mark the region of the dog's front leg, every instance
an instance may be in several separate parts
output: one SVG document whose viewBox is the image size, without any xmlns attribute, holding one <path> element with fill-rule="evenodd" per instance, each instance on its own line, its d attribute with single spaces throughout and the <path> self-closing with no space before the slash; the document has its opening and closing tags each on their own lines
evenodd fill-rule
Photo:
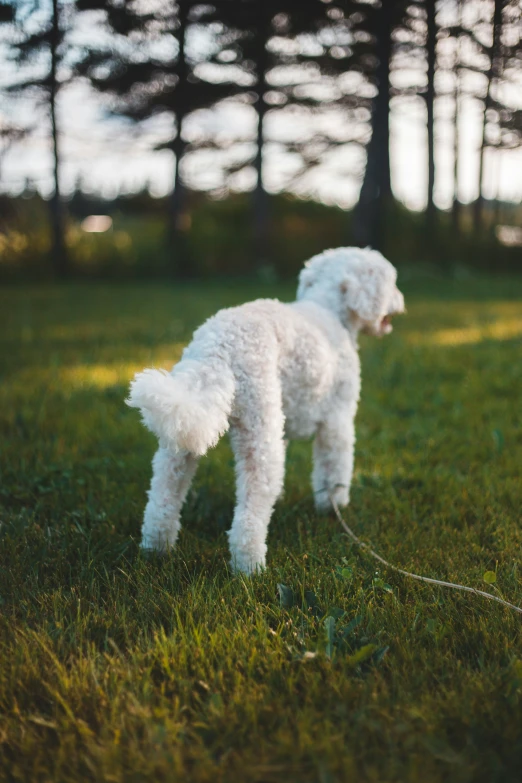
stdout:
<svg viewBox="0 0 522 783">
<path fill-rule="evenodd" d="M 354 424 L 355 410 L 353 406 L 342 408 L 336 411 L 331 411 L 329 416 L 319 427 L 315 438 L 313 450 L 313 464 L 312 483 L 316 508 L 321 511 L 328 510 L 332 507 L 331 498 L 341 507 L 347 505 L 349 501 L 349 493 L 353 470 L 355 437 Z"/>
</svg>

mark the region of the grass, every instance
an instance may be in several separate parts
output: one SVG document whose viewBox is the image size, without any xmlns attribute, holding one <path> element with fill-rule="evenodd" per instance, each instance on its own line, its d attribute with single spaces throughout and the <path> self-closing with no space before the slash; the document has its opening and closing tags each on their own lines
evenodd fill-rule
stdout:
<svg viewBox="0 0 522 783">
<path fill-rule="evenodd" d="M 226 441 L 204 459 L 186 506 L 178 550 L 163 560 L 147 560 L 138 553 L 139 527 L 155 442 L 123 402 L 131 372 L 150 364 L 170 366 L 196 325 L 215 309 L 261 295 L 291 296 L 292 290 L 266 286 L 72 286 L 8 289 L 0 294 L 1 331 L 0 644 L 0 779 L 12 781 L 174 781 L 330 783 L 336 781 L 519 781 L 522 762 L 522 628 L 520 616 L 492 602 L 415 583 L 384 569 L 351 545 L 334 517 L 315 515 L 309 489 L 310 443 L 295 443 L 289 451 L 285 499 L 276 508 L 269 536 L 269 569 L 251 580 L 230 575 L 225 534 L 233 509 L 233 465 Z M 359 412 L 356 468 L 348 523 L 390 561 L 418 573 L 489 589 L 515 603 L 522 602 L 520 509 L 522 438 L 521 382 L 522 280 L 405 283 L 409 311 L 389 339 L 362 343 L 363 394 Z M 493 586 L 483 583 L 488 570 L 496 574 Z"/>
</svg>

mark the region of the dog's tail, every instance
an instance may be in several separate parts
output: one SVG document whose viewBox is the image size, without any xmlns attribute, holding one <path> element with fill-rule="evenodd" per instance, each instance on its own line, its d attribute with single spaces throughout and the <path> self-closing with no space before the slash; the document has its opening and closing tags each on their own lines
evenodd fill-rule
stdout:
<svg viewBox="0 0 522 783">
<path fill-rule="evenodd" d="M 130 394 L 126 401 L 129 406 L 140 409 L 144 425 L 158 437 L 161 445 L 175 451 L 184 450 L 198 456 L 206 453 L 228 429 L 231 410 L 235 392 L 235 380 L 229 366 L 224 362 L 211 361 L 207 362 L 184 359 L 170 373 L 164 370 L 147 369 L 136 374 L 130 386 Z"/>
</svg>

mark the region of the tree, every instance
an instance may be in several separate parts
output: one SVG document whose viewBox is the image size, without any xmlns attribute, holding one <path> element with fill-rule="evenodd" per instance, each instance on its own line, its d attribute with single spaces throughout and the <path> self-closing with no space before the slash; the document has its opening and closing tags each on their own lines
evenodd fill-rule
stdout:
<svg viewBox="0 0 522 783">
<path fill-rule="evenodd" d="M 454 233 L 458 236 L 460 233 L 460 208 L 459 189 L 460 135 L 459 131 L 460 117 L 461 87 L 461 42 L 462 20 L 462 7 L 464 0 L 456 0 L 456 22 L 453 33 L 454 35 L 454 56 L 452 65 L 453 67 L 454 89 L 453 96 L 454 103 L 453 124 L 453 187 L 452 210 L 452 223 Z"/>
<path fill-rule="evenodd" d="M 475 0 L 460 0 L 457 4 L 457 20 L 450 31 L 457 43 L 456 62 L 456 117 L 461 96 L 477 99 L 481 101 L 480 141 L 477 171 L 477 197 L 473 205 L 473 225 L 475 233 L 480 233 L 484 225 L 486 152 L 495 153 L 497 172 L 501 154 L 520 145 L 520 111 L 514 102 L 511 93 L 516 94 L 520 78 L 521 61 L 520 54 L 520 43 L 522 24 L 522 9 L 519 0 L 496 0 L 480 3 Z M 481 75 L 484 87 L 479 91 L 465 82 L 468 74 L 476 78 L 477 73 Z M 459 203 L 456 193 L 453 204 L 454 226 L 458 223 Z M 455 183 L 458 173 L 458 133 L 456 130 L 455 169 Z M 497 200 L 498 196 L 498 179 L 497 175 Z"/>
<path fill-rule="evenodd" d="M 65 22 L 66 10 L 57 0 L 52 0 L 48 12 L 39 6 L 23 1 L 18 3 L 12 3 L 15 35 L 10 47 L 9 56 L 18 68 L 19 78 L 15 77 L 7 89 L 11 92 L 32 97 L 37 104 L 43 105 L 48 116 L 52 143 L 53 177 L 54 188 L 49 204 L 52 241 L 52 261 L 56 275 L 62 279 L 69 274 L 69 263 L 64 234 L 65 230 L 65 218 L 60 184 L 61 165 L 60 142 L 60 132 L 57 113 L 58 94 L 67 80 L 64 67 L 66 52 L 66 39 L 67 26 Z"/>
<path fill-rule="evenodd" d="M 436 73 L 440 66 L 437 49 L 439 33 L 438 16 L 440 4 L 435 0 L 408 0 L 397 5 L 393 31 L 394 50 L 392 60 L 392 73 L 410 71 L 410 86 L 392 88 L 391 93 L 394 98 L 407 97 L 421 98 L 425 106 L 427 150 L 427 172 L 426 227 L 428 235 L 433 236 L 437 212 L 434 201 L 435 177 L 435 110 L 436 92 L 435 85 Z M 419 73 L 415 79 L 414 72 Z"/>
<path fill-rule="evenodd" d="M 367 162 L 358 202 L 354 215 L 354 235 L 356 243 L 361 246 L 370 245 L 381 250 L 383 244 L 385 212 L 392 193 L 391 188 L 390 154 L 389 147 L 390 79 L 392 52 L 392 33 L 394 28 L 395 14 L 398 4 L 395 0 L 382 1 L 380 6 L 369 6 L 367 10 L 367 23 L 373 37 L 376 65 L 370 77 L 375 84 L 376 92 L 372 105 L 371 122 L 371 136 L 367 149 Z"/>
<path fill-rule="evenodd" d="M 436 0 L 426 0 L 427 35 L 426 40 L 427 72 L 426 104 L 427 112 L 428 166 L 428 189 L 426 215 L 428 236 L 433 236 L 436 214 L 434 200 L 435 168 L 434 143 L 435 136 L 434 131 L 435 78 L 437 33 L 436 10 Z"/>
<path fill-rule="evenodd" d="M 255 142 L 253 155 L 246 155 L 241 163 L 234 165 L 234 171 L 253 165 L 256 179 L 253 194 L 254 254 L 255 262 L 259 268 L 266 263 L 270 255 L 268 238 L 270 233 L 269 203 L 265 185 L 264 166 L 264 152 L 267 140 L 266 122 L 269 112 L 288 110 L 292 106 L 303 106 L 306 101 L 298 97 L 295 84 L 273 83 L 272 76 L 274 71 L 292 63 L 301 65 L 305 76 L 306 65 L 296 52 L 300 49 L 297 40 L 302 34 L 314 35 L 326 17 L 324 4 L 318 0 L 302 0 L 299 4 L 289 0 L 224 0 L 215 3 L 216 18 L 222 25 L 222 31 L 217 37 L 218 49 L 212 59 L 226 72 L 227 66 L 223 64 L 224 54 L 233 68 L 240 68 L 243 83 L 242 94 L 244 100 L 251 102 L 256 112 Z M 286 147 L 299 155 L 298 146 L 291 144 Z"/>
<path fill-rule="evenodd" d="M 302 79 L 289 94 L 289 102 L 300 109 L 300 113 L 310 124 L 310 133 L 287 147 L 301 156 L 302 165 L 293 180 L 304 182 L 308 174 L 324 165 L 325 161 L 339 158 L 345 149 L 356 147 L 365 148 L 371 135 L 370 125 L 373 103 L 369 91 L 375 70 L 375 40 L 370 31 L 372 20 L 367 18 L 371 12 L 360 3 L 352 0 L 341 0 L 333 6 L 326 5 L 326 14 L 316 12 L 304 42 L 312 40 L 312 46 L 305 44 L 296 61 L 307 68 Z M 358 163 L 352 162 L 349 169 L 341 168 L 345 178 L 359 179 Z"/>
<path fill-rule="evenodd" d="M 12 144 L 20 140 L 26 133 L 25 129 L 14 123 L 7 121 L 4 117 L 0 121 L 0 183 L 2 176 L 2 161 Z M 4 2 L 0 2 L 0 24 L 11 27 L 15 17 L 15 10 L 13 5 Z"/>
<path fill-rule="evenodd" d="M 501 49 L 498 64 L 498 78 L 500 83 L 496 98 L 492 103 L 492 113 L 494 112 L 497 125 L 497 136 L 494 146 L 500 151 L 518 149 L 522 144 L 522 110 L 519 104 L 514 105 L 500 88 L 505 85 L 517 95 L 522 75 L 522 4 L 516 0 L 507 0 L 503 7 L 502 24 L 502 32 L 505 39 L 501 39 Z"/>
<path fill-rule="evenodd" d="M 502 13 L 505 0 L 494 0 L 492 24 L 491 44 L 487 51 L 489 64 L 486 74 L 487 83 L 483 105 L 481 143 L 479 156 L 478 179 L 478 194 L 474 204 L 473 214 L 475 232 L 480 232 L 483 224 L 483 217 L 484 199 L 483 192 L 485 151 L 488 143 L 487 134 L 488 115 L 493 107 L 493 95 L 492 91 L 494 84 L 500 77 L 501 42 L 502 28 Z"/>
<path fill-rule="evenodd" d="M 147 4 L 122 4 L 117 0 L 78 0 L 77 5 L 80 11 L 102 11 L 104 18 L 100 29 L 106 33 L 97 45 L 89 44 L 78 64 L 78 72 L 89 79 L 90 84 L 108 100 L 111 112 L 139 124 L 160 114 L 169 117 L 172 124 L 172 136 L 155 149 L 171 149 L 174 159 L 173 178 L 168 219 L 168 244 L 177 276 L 190 274 L 185 235 L 188 225 L 185 189 L 181 169 L 187 146 L 183 135 L 184 123 L 189 113 L 212 104 L 237 90 L 233 82 L 213 83 L 198 77 L 197 66 L 206 55 L 189 54 L 187 50 L 188 33 L 191 26 L 209 24 L 215 9 L 187 0 L 164 2 L 153 0 Z"/>
</svg>

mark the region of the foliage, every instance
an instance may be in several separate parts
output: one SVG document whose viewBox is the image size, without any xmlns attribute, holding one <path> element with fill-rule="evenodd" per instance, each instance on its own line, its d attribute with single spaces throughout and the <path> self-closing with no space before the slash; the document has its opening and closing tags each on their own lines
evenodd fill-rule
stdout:
<svg viewBox="0 0 522 783">
<path fill-rule="evenodd" d="M 2 437 L 0 499 L 0 778 L 12 781 L 238 781 L 411 781 L 469 783 L 518 781 L 522 756 L 522 636 L 519 616 L 485 601 L 416 583 L 375 568 L 375 562 L 351 546 L 334 518 L 315 514 L 309 488 L 310 444 L 296 443 L 289 450 L 285 498 L 276 507 L 269 538 L 269 569 L 251 581 L 228 573 L 226 534 L 233 506 L 233 469 L 226 441 L 204 459 L 186 506 L 178 550 L 164 559 L 144 560 L 136 547 L 154 441 L 123 402 L 130 374 L 145 365 L 168 366 L 177 358 L 194 327 L 218 308 L 259 296 L 291 297 L 294 285 L 169 285 L 143 284 L 16 287 L 0 292 L 0 432 Z M 348 519 L 351 526 L 392 562 L 417 572 L 498 591 L 515 603 L 521 602 L 520 457 L 522 426 L 520 404 L 521 280 L 435 278 L 425 281 L 403 280 L 409 312 L 386 341 L 362 340 L 363 392 L 357 423 L 356 471 Z M 289 590 L 285 606 L 278 583 Z"/>
<path fill-rule="evenodd" d="M 278 188 L 291 192 L 318 193 L 322 173 L 332 182 L 362 181 L 355 218 L 348 227 L 355 243 L 386 249 L 392 224 L 385 213 L 393 211 L 390 160 L 390 118 L 425 105 L 428 160 L 425 235 L 436 245 L 439 231 L 435 206 L 435 142 L 439 121 L 445 125 L 438 135 L 453 138 L 453 239 L 466 243 L 466 231 L 461 226 L 462 112 L 481 110 L 481 131 L 476 166 L 475 237 L 490 250 L 485 202 L 486 168 L 501 169 L 501 161 L 522 144 L 522 113 L 516 101 L 521 61 L 521 8 L 519 0 L 459 0 L 444 3 L 437 0 L 339 0 L 334 4 L 312 0 L 229 0 L 207 4 L 189 0 L 150 0 L 146 3 L 115 0 L 53 0 L 45 5 L 15 1 L 0 4 L 3 50 L 17 65 L 0 85 L 5 94 L 29 99 L 36 110 L 42 99 L 48 108 L 53 146 L 54 196 L 49 200 L 54 249 L 50 255 L 57 276 L 65 277 L 69 270 L 60 185 L 62 131 L 57 103 L 62 88 L 71 84 L 95 91 L 106 113 L 132 120 L 136 137 L 153 151 L 169 149 L 173 154 L 172 197 L 163 201 L 164 246 L 159 253 L 172 274 L 182 280 L 190 269 L 194 242 L 185 233 L 190 218 L 185 189 L 192 184 L 223 196 L 236 189 L 252 189 L 252 209 L 246 218 L 256 237 L 249 251 L 255 266 L 265 268 L 271 256 L 266 236 L 274 232 L 264 181 L 265 156 L 280 156 Z M 220 126 L 218 109 L 228 100 L 251 114 L 250 128 Z M 38 128 L 9 121 L 0 132 L 9 147 Z M 212 175 L 204 184 L 193 172 L 210 164 Z M 159 134 L 140 134 L 139 127 L 151 130 L 154 119 L 164 128 Z"/>
<path fill-rule="evenodd" d="M 271 229 L 267 242 L 270 248 L 269 263 L 256 268 L 254 246 L 250 222 L 251 206 L 247 195 L 239 195 L 223 200 L 214 200 L 192 193 L 190 226 L 186 233 L 191 260 L 186 272 L 193 278 L 250 277 L 256 275 L 262 279 L 295 279 L 304 259 L 326 248 L 354 243 L 353 226 L 356 216 L 339 208 L 286 196 L 275 196 L 270 199 Z M 152 198 L 145 192 L 108 201 L 75 193 L 68 205 L 69 219 L 66 237 L 72 268 L 71 273 L 80 278 L 108 278 L 115 279 L 172 277 L 176 270 L 172 263 L 173 251 L 165 247 L 164 200 Z M 479 238 L 471 232 L 471 211 L 462 209 L 463 232 L 455 237 L 449 213 L 438 213 L 438 235 L 427 243 L 423 214 L 410 212 L 396 202 L 388 210 L 384 252 L 398 267 L 416 266 L 418 274 L 429 273 L 429 263 L 436 274 L 477 270 L 491 272 L 518 272 L 521 261 L 521 247 L 501 247 L 493 233 L 493 226 Z M 0 211 L 5 217 L 0 223 L 0 279 L 44 279 L 52 276 L 52 265 L 49 258 L 50 236 L 45 214 L 45 203 L 32 193 L 16 199 L 5 199 L 0 204 Z M 90 214 L 109 214 L 113 219 L 113 229 L 102 234 L 89 234 L 82 230 L 81 221 Z M 503 221 L 516 225 L 520 220 L 520 208 L 505 204 Z"/>
</svg>

